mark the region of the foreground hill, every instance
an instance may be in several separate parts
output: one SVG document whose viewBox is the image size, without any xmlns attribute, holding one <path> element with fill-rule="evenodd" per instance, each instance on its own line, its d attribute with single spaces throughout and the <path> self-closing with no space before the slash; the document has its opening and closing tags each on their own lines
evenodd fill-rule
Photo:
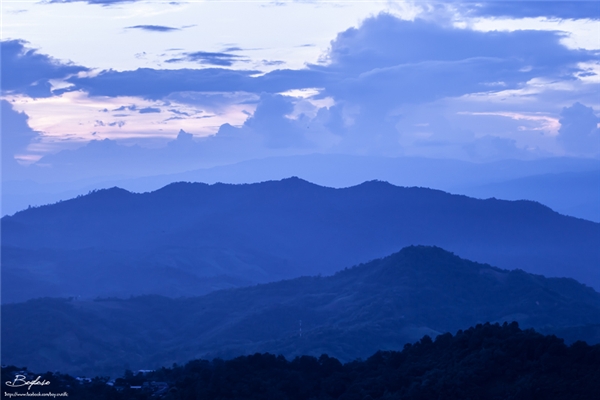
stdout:
<svg viewBox="0 0 600 400">
<path fill-rule="evenodd" d="M 413 345 L 406 345 L 401 352 L 378 352 L 364 361 L 359 360 L 343 364 L 336 359 L 323 354 L 318 358 L 307 356 L 296 357 L 292 361 L 267 353 L 238 357 L 232 360 L 193 360 L 184 365 L 136 374 L 129 372 L 109 384 L 101 377 L 90 382 L 79 381 L 69 375 L 46 373 L 40 376 L 51 385 L 42 388 L 40 392 L 68 393 L 70 397 L 78 399 L 142 400 L 160 398 L 172 400 L 183 399 L 205 399 L 210 400 L 240 398 L 247 399 L 338 399 L 342 400 L 385 399 L 556 399 L 589 399 L 600 392 L 600 345 L 590 346 L 581 341 L 567 347 L 562 340 L 553 336 L 544 336 L 531 330 L 522 331 L 516 323 L 497 325 L 483 324 L 457 333 L 440 335 L 433 341 L 427 335 Z M 2 367 L 2 376 L 11 383 L 18 373 L 32 381 L 39 375 L 12 367 Z M 25 388 L 13 389 L 3 381 L 2 393 L 26 392 Z"/>
<path fill-rule="evenodd" d="M 2 306 L 2 359 L 4 364 L 23 365 L 38 371 L 48 370 L 90 375 L 122 373 L 123 369 L 152 369 L 197 358 L 228 357 L 267 351 L 289 357 L 304 354 L 318 356 L 325 353 L 345 361 L 368 356 L 379 350 L 395 350 L 428 334 L 432 336 L 485 322 L 519 321 L 523 327 L 534 327 L 546 333 L 558 333 L 569 341 L 584 339 L 591 343 L 600 342 L 600 294 L 570 279 L 546 278 L 518 270 L 508 271 L 462 259 L 439 248 L 431 247 L 408 247 L 393 255 L 345 270 L 329 277 L 308 277 L 251 287 L 218 291 L 198 298 L 172 299 L 157 296 L 89 301 L 42 299 Z"/>
<path fill-rule="evenodd" d="M 151 294 L 174 296 L 193 296 L 219 289 L 273 281 L 305 275 L 330 274 L 345 267 L 389 254 L 411 244 L 438 245 L 475 261 L 488 262 L 507 269 L 517 268 L 546 275 L 571 277 L 600 289 L 600 224 L 560 215 L 537 203 L 526 201 L 479 200 L 428 189 L 397 187 L 384 182 L 374 181 L 343 189 L 321 187 L 296 178 L 243 185 L 176 183 L 151 193 L 135 194 L 117 188 L 98 191 L 69 201 L 27 210 L 2 219 L 2 302 L 14 302 L 42 296 L 70 296 L 86 298 Z"/>
</svg>

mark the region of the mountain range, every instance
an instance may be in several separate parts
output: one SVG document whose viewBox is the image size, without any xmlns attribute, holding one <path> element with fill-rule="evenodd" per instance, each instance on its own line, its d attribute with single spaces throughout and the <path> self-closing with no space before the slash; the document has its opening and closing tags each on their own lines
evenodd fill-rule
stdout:
<svg viewBox="0 0 600 400">
<path fill-rule="evenodd" d="M 349 268 L 327 277 L 304 277 L 248 287 L 217 291 L 200 297 L 172 299 L 160 296 L 145 296 L 126 299 L 105 298 L 92 301 L 44 298 L 2 306 L 2 359 L 4 364 L 25 365 L 31 370 L 93 375 L 119 375 L 126 369 L 154 369 L 199 358 L 230 357 L 266 351 L 288 357 L 327 354 L 344 361 L 367 357 L 379 350 L 396 350 L 427 335 L 431 337 L 486 322 L 518 321 L 522 328 L 533 327 L 544 333 L 559 334 L 569 342 L 584 340 L 591 344 L 600 342 L 600 293 L 571 279 L 542 277 L 519 270 L 509 271 L 463 259 L 437 247 L 411 246 L 387 257 Z"/>
<path fill-rule="evenodd" d="M 38 206 L 72 198 L 87 193 L 92 190 L 117 186 L 133 192 L 153 191 L 171 183 L 179 181 L 213 183 L 254 183 L 296 176 L 319 185 L 340 188 L 357 185 L 368 180 L 382 180 L 400 186 L 411 186 L 427 187 L 480 198 L 494 197 L 507 200 L 527 199 L 537 201 L 563 214 L 600 222 L 600 161 L 596 159 L 580 159 L 561 157 L 533 160 L 508 160 L 480 163 L 446 159 L 437 159 L 418 157 L 382 157 L 335 154 L 307 154 L 256 159 L 230 164 L 166 173 L 161 163 L 156 164 L 156 172 L 142 175 L 128 168 L 125 174 L 122 166 L 106 164 L 103 160 L 101 169 L 96 164 L 80 169 L 73 169 L 71 162 L 65 162 L 62 169 L 56 165 L 44 168 L 33 165 L 29 176 L 3 178 L 2 197 L 2 215 L 13 214 L 30 206 Z"/>
<path fill-rule="evenodd" d="M 350 188 L 336 189 L 319 186 L 296 178 L 245 185 L 174 183 L 154 192 L 137 194 L 116 188 L 96 191 L 74 199 L 46 206 L 31 208 L 2 219 L 2 302 L 15 302 L 43 296 L 87 298 L 155 294 L 177 297 L 201 295 L 213 290 L 269 282 L 306 275 L 331 274 L 345 267 L 387 255 L 409 245 L 437 245 L 472 260 L 549 276 L 573 278 L 592 287 L 600 288 L 600 224 L 561 215 L 538 203 L 527 201 L 480 200 L 429 189 L 398 187 L 381 181 L 370 181 Z"/>
</svg>

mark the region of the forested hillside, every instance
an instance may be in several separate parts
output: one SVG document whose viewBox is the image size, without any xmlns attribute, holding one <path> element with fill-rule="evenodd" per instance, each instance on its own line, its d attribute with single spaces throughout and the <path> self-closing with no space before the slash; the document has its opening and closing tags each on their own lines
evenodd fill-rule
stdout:
<svg viewBox="0 0 600 400">
<path fill-rule="evenodd" d="M 432 340 L 428 335 L 413 344 L 407 344 L 402 351 L 379 351 L 365 360 L 356 360 L 343 364 L 337 359 L 324 354 L 319 357 L 301 356 L 290 359 L 266 353 L 239 357 L 225 361 L 221 359 L 190 361 L 184 365 L 139 372 L 126 371 L 124 375 L 114 380 L 99 377 L 89 381 L 77 380 L 68 375 L 53 373 L 39 374 L 42 380 L 50 382 L 48 386 L 34 388 L 36 392 L 69 393 L 69 398 L 92 400 L 115 399 L 139 400 L 158 398 L 172 400 L 195 399 L 199 400 L 242 399 L 324 399 L 354 400 L 375 399 L 455 399 L 518 400 L 543 399 L 588 400 L 600 392 L 600 345 L 590 346 L 583 342 L 577 342 L 568 347 L 556 336 L 544 336 L 532 330 L 521 330 L 516 323 L 491 325 L 487 323 L 452 334 L 446 333 Z M 25 388 L 16 389 L 8 387 L 4 381 L 13 380 L 16 373 L 34 380 L 37 374 L 14 367 L 2 367 L 3 392 L 26 392 Z"/>
<path fill-rule="evenodd" d="M 345 189 L 325 188 L 294 178 L 256 184 L 242 185 L 175 183 L 151 193 L 135 194 L 116 188 L 98 191 L 75 199 L 24 211 L 2 219 L 2 302 L 15 302 L 43 296 L 86 298 L 158 294 L 173 297 L 202 295 L 213 290 L 274 281 L 309 275 L 330 274 L 355 264 L 386 256 L 408 245 L 436 245 L 475 261 L 489 263 L 505 269 L 519 269 L 548 276 L 569 277 L 600 289 L 600 224 L 561 215 L 538 203 L 526 201 L 479 200 L 424 188 L 404 188 L 375 180 Z"/>
<path fill-rule="evenodd" d="M 571 279 L 547 278 L 517 270 L 509 271 L 469 261 L 436 247 L 408 247 L 393 255 L 341 271 L 331 277 L 305 277 L 274 283 L 214 292 L 201 297 L 174 299 L 157 296 L 82 301 L 75 299 L 40 299 L 2 306 L 2 363 L 26 365 L 35 370 L 56 370 L 76 374 L 95 375 L 120 373 L 125 369 L 155 369 L 196 358 L 231 357 L 258 352 L 269 352 L 288 356 L 328 354 L 344 362 L 367 357 L 379 350 L 398 350 L 426 334 L 432 337 L 484 322 L 518 321 L 523 327 L 533 327 L 545 333 L 558 333 L 570 343 L 579 339 L 594 343 L 600 342 L 600 293 Z"/>
</svg>

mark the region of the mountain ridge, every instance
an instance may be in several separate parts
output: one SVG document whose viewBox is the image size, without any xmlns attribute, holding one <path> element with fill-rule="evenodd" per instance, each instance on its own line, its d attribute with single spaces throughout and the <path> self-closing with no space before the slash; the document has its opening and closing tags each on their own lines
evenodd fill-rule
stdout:
<svg viewBox="0 0 600 400">
<path fill-rule="evenodd" d="M 175 299 L 154 295 L 124 299 L 106 298 L 88 301 L 46 298 L 2 306 L 3 362 L 41 370 L 59 370 L 70 373 L 91 374 L 122 372 L 126 363 L 133 369 L 149 369 L 197 358 L 231 357 L 265 351 L 290 357 L 305 354 L 318 356 L 325 353 L 345 361 L 368 356 L 378 350 L 396 350 L 426 334 L 432 336 L 486 322 L 518 321 L 521 326 L 534 328 L 546 333 L 560 332 L 569 342 L 582 339 L 591 343 L 600 342 L 600 293 L 571 279 L 542 277 L 517 270 L 510 271 L 466 260 L 437 247 L 411 246 L 384 258 L 343 270 L 326 277 L 313 276 L 211 292 L 203 296 Z"/>
<path fill-rule="evenodd" d="M 120 189 L 101 190 L 60 203 L 26 210 L 2 219 L 3 303 L 41 296 L 68 297 L 126 296 L 156 293 L 176 297 L 202 294 L 214 289 L 279 280 L 303 275 L 330 274 L 344 267 L 383 256 L 408 245 L 438 245 L 473 260 L 492 263 L 503 268 L 519 268 L 544 275 L 572 277 L 596 288 L 600 287 L 600 248 L 600 224 L 561 215 L 538 203 L 527 201 L 480 200 L 425 188 L 406 188 L 379 181 L 372 181 L 344 189 L 327 188 L 296 178 L 245 185 L 176 183 L 154 192 L 136 194 Z"/>
<path fill-rule="evenodd" d="M 138 193 L 156 190 L 174 181 L 191 181 L 211 183 L 221 182 L 233 184 L 257 182 L 281 179 L 295 175 L 320 185 L 338 188 L 352 186 L 371 179 L 385 180 L 399 186 L 420 186 L 434 188 L 458 194 L 480 197 L 496 197 L 508 200 L 516 200 L 515 196 L 536 200 L 561 212 L 568 211 L 590 192 L 590 184 L 599 185 L 597 179 L 574 185 L 571 179 L 566 186 L 561 180 L 533 194 L 531 190 L 505 191 L 502 182 L 531 176 L 535 185 L 535 176 L 544 179 L 541 175 L 559 173 L 590 174 L 584 171 L 600 171 L 598 160 L 588 159 L 553 158 L 527 161 L 511 160 L 483 163 L 413 157 L 400 157 L 396 158 L 340 155 L 309 154 L 302 156 L 277 157 L 249 160 L 237 163 L 171 174 L 141 177 L 129 177 L 109 176 L 70 182 L 53 179 L 44 184 L 21 180 L 3 182 L 3 214 L 12 214 L 31 205 L 41 205 L 85 194 L 94 189 L 118 186 Z M 585 218 L 600 222 L 597 218 L 597 212 L 566 212 L 566 214 Z M 592 197 L 597 204 L 598 195 Z M 550 197 L 545 193 L 551 188 Z M 494 186 L 485 188 L 480 185 L 490 185 Z"/>
</svg>

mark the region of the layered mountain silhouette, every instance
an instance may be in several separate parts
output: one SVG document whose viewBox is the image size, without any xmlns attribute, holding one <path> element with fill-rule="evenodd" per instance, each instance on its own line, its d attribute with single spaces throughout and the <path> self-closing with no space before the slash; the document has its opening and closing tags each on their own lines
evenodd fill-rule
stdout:
<svg viewBox="0 0 600 400">
<path fill-rule="evenodd" d="M 307 154 L 248 160 L 231 164 L 167 174 L 162 170 L 159 175 L 141 176 L 123 175 L 133 171 L 120 166 L 107 175 L 107 165 L 103 160 L 103 168 L 94 167 L 92 171 L 76 170 L 69 165 L 66 170 L 33 166 L 33 170 L 27 168 L 22 171 L 32 175 L 16 177 L 4 181 L 2 187 L 2 215 L 13 214 L 30 206 L 38 206 L 72 198 L 87 193 L 91 190 L 119 187 L 135 192 L 153 191 L 173 182 L 238 183 L 253 183 L 286 178 L 296 176 L 319 185 L 339 188 L 353 186 L 369 180 L 382 180 L 398 186 L 416 186 L 432 188 L 473 197 L 493 197 L 509 200 L 527 199 L 540 202 L 563 214 L 600 222 L 599 194 L 597 190 L 600 185 L 600 161 L 596 159 L 553 157 L 527 161 L 519 160 L 504 160 L 493 162 L 476 163 L 456 160 L 415 157 L 386 157 L 333 154 Z M 81 176 L 77 180 L 73 173 Z"/>
<path fill-rule="evenodd" d="M 600 170 L 579 172 L 568 172 L 536 175 L 510 180 L 482 185 L 464 189 L 461 193 L 474 197 L 481 198 L 495 197 L 510 200 L 529 199 L 538 201 L 563 214 L 579 217 L 600 223 Z"/>
<path fill-rule="evenodd" d="M 509 271 L 463 259 L 437 247 L 416 246 L 406 248 L 390 256 L 343 270 L 330 277 L 306 277 L 249 287 L 218 291 L 200 297 L 175 299 L 159 296 L 146 296 L 127 299 L 98 299 L 94 301 L 78 301 L 74 299 L 40 299 L 2 306 L 2 358 L 4 364 L 25 365 L 32 370 L 47 370 L 89 375 L 120 374 L 126 369 L 152 369 L 197 358 L 230 357 L 266 351 L 291 357 L 304 354 L 318 356 L 324 353 L 344 361 L 369 356 L 378 350 L 401 350 L 405 343 L 417 341 L 426 334 L 433 337 L 440 333 L 452 332 L 485 322 L 518 321 L 522 328 L 533 327 L 544 333 L 559 333 L 570 342 L 581 339 L 591 344 L 600 342 L 600 293 L 571 279 L 542 277 L 519 270 Z"/>
<path fill-rule="evenodd" d="M 127 297 L 131 295 L 156 294 L 178 297 L 199 295 L 218 289 L 262 283 L 306 275 L 331 274 L 345 267 L 387 255 L 407 245 L 437 245 L 473 260 L 549 276 L 570 277 L 600 289 L 600 224 L 561 215 L 538 203 L 526 201 L 479 200 L 423 188 L 405 188 L 373 180 L 351 188 L 335 189 L 318 186 L 296 178 L 242 185 L 186 183 L 174 183 L 152 193 L 135 194 L 116 188 L 98 191 L 67 201 L 26 210 L 2 219 L 2 302 L 15 302 L 43 296 L 94 298 L 98 296 Z"/>
</svg>

